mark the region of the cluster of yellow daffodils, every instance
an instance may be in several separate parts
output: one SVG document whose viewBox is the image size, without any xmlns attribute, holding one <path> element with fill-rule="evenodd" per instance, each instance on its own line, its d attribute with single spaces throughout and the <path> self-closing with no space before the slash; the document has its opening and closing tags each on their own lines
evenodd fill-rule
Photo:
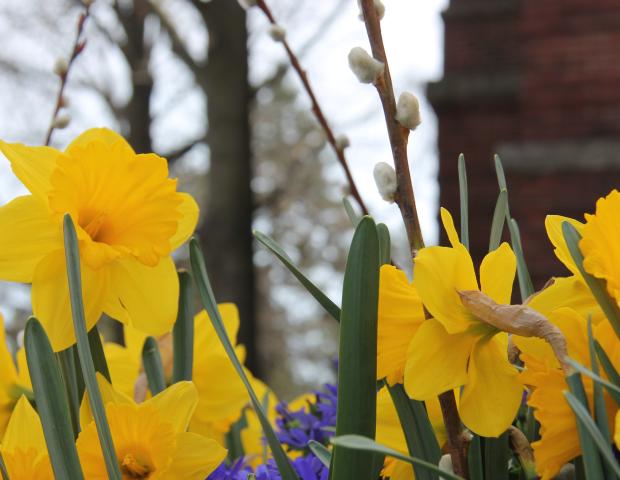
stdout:
<svg viewBox="0 0 620 480">
<path fill-rule="evenodd" d="M 9 160 L 14 173 L 30 191 L 30 195 L 18 197 L 0 209 L 0 224 L 9 226 L 0 237 L 0 278 L 10 281 L 32 283 L 32 301 L 34 313 L 44 326 L 55 350 L 62 350 L 76 343 L 72 326 L 63 244 L 62 217 L 70 213 L 77 230 L 80 250 L 84 303 L 88 330 L 93 327 L 103 312 L 150 335 L 160 335 L 171 329 L 178 306 L 178 280 L 171 253 L 191 235 L 197 223 L 198 208 L 191 196 L 176 191 L 176 180 L 169 179 L 166 160 L 154 154 L 136 154 L 122 137 L 108 129 L 91 129 L 79 136 L 62 152 L 49 147 L 36 147 L 0 142 L 0 150 Z"/>
</svg>

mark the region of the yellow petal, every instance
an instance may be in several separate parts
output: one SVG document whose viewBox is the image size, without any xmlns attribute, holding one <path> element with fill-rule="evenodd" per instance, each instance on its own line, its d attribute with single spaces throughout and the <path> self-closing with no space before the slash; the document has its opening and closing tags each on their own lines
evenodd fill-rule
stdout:
<svg viewBox="0 0 620 480">
<path fill-rule="evenodd" d="M 171 330 L 176 319 L 178 306 L 179 285 L 175 264 L 169 256 L 161 259 L 155 267 L 149 267 L 132 258 L 117 260 L 108 266 L 111 273 L 111 294 L 105 308 L 108 314 L 120 321 L 127 320 L 137 329 L 149 335 L 158 336 Z"/>
<path fill-rule="evenodd" d="M 0 208 L 0 225 L 3 225 L 0 237 L 0 276 L 3 280 L 28 283 L 32 282 L 34 271 L 38 263 L 51 251 L 62 248 L 62 231 L 60 222 L 52 217 L 46 205 L 36 197 L 31 195 L 14 198 L 11 202 Z"/>
<path fill-rule="evenodd" d="M 226 456 L 227 450 L 225 449 L 215 441 L 194 433 L 184 433 L 177 436 L 177 443 L 172 462 L 160 478 L 163 480 L 175 480 L 179 479 L 190 480 L 203 480 L 214 470 L 219 466 Z"/>
<path fill-rule="evenodd" d="M 410 345 L 405 370 L 404 386 L 409 396 L 414 399 L 423 400 L 431 399 L 444 392 L 463 385 L 467 382 L 467 362 L 476 338 L 468 334 L 449 334 L 437 320 L 431 319 L 422 323 Z"/>
<path fill-rule="evenodd" d="M 182 199 L 181 203 L 176 209 L 182 214 L 181 218 L 178 222 L 178 226 L 177 231 L 170 240 L 173 251 L 180 246 L 194 233 L 198 221 L 199 213 L 199 208 L 196 202 L 192 196 L 186 193 L 180 193 L 178 194 Z"/>
<path fill-rule="evenodd" d="M 402 383 L 408 347 L 419 326 L 424 320 L 424 315 L 422 303 L 415 289 L 410 283 L 404 272 L 390 265 L 381 266 L 380 279 L 378 320 L 377 357 L 377 379 L 387 378 L 388 384 Z"/>
<path fill-rule="evenodd" d="M 557 215 L 548 215 L 545 220 L 545 225 L 548 237 L 555 248 L 554 247 L 554 252 L 558 259 L 574 274 L 579 274 L 578 270 L 567 247 L 562 230 L 562 224 L 566 221 L 573 225 L 580 233 L 583 226 L 583 223 L 571 218 Z"/>
<path fill-rule="evenodd" d="M 523 387 L 518 379 L 518 371 L 508 362 L 506 351 L 502 350 L 499 341 L 492 337 L 486 337 L 479 340 L 474 346 L 468 369 L 468 381 L 463 390 L 460 398 L 459 411 L 462 421 L 470 430 L 482 436 L 489 437 L 497 437 L 507 429 L 514 419 L 522 400 Z"/>
<path fill-rule="evenodd" d="M 11 355 L 7 347 L 4 323 L 4 319 L 0 313 L 0 379 L 4 388 L 12 384 L 17 383 L 17 372 Z"/>
<path fill-rule="evenodd" d="M 182 381 L 174 384 L 167 388 L 144 403 L 153 406 L 160 412 L 161 416 L 172 423 L 175 432 L 185 432 L 198 402 L 198 394 L 196 388 L 192 382 L 186 381 Z"/>
<path fill-rule="evenodd" d="M 619 410 L 616 414 L 615 421 L 615 426 L 614 441 L 616 445 L 616 447 L 620 449 L 620 412 Z"/>
<path fill-rule="evenodd" d="M 473 323 L 479 322 L 463 307 L 457 290 L 479 290 L 471 257 L 463 246 L 457 248 L 439 247 L 430 247 L 421 249 L 416 258 L 415 263 L 413 285 L 420 296 L 424 305 L 431 314 L 435 318 L 444 326 L 449 333 L 457 333 L 465 330 Z"/>
<path fill-rule="evenodd" d="M 376 426 L 376 441 L 381 444 L 385 445 L 402 453 L 407 453 L 408 449 L 403 430 L 395 407 L 390 394 L 387 388 L 383 388 L 377 393 Z"/>
<path fill-rule="evenodd" d="M 50 189 L 50 177 L 59 159 L 64 157 L 63 153 L 50 147 L 44 146 L 31 147 L 17 143 L 8 143 L 0 141 L 0 150 L 6 156 L 10 163 L 14 173 L 34 196 L 38 197 L 43 203 L 47 203 L 47 196 Z"/>
<path fill-rule="evenodd" d="M 134 396 L 134 386 L 140 371 L 140 357 L 135 355 L 128 349 L 114 343 L 108 342 L 104 344 L 104 352 L 107 362 L 112 382 L 116 390 L 121 392 L 130 397 Z"/>
<path fill-rule="evenodd" d="M 2 448 L 10 450 L 20 448 L 25 451 L 32 447 L 38 453 L 42 453 L 46 452 L 46 447 L 42 425 L 38 415 L 30 404 L 26 397 L 23 394 L 18 401 L 12 414 L 2 441 Z"/>
<path fill-rule="evenodd" d="M 96 376 L 103 403 L 105 405 L 112 403 L 121 405 L 136 405 L 131 396 L 129 396 L 120 391 L 116 390 L 107 380 L 103 375 L 98 372 L 97 371 Z M 92 412 L 90 408 L 90 403 L 87 391 L 85 392 L 81 402 L 79 414 L 80 416 L 80 424 L 83 428 L 93 421 Z"/>
<path fill-rule="evenodd" d="M 70 156 L 74 155 L 76 151 L 88 144 L 94 142 L 102 142 L 109 146 L 119 143 L 125 151 L 133 155 L 135 153 L 132 148 L 122 136 L 110 129 L 106 128 L 92 128 L 87 130 L 74 139 L 66 148 L 65 153 Z"/>
<path fill-rule="evenodd" d="M 510 304 L 513 285 L 516 269 L 516 258 L 512 250 L 508 244 L 503 242 L 497 249 L 487 254 L 482 261 L 480 268 L 480 275 L 481 291 L 490 297 L 496 302 L 502 304 Z"/>
<path fill-rule="evenodd" d="M 456 248 L 462 245 L 460 242 L 459 237 L 454 225 L 453 219 L 449 211 L 442 207 L 440 211 L 441 220 L 447 235 L 452 247 Z"/>
<path fill-rule="evenodd" d="M 60 250 L 47 255 L 37 266 L 34 273 L 32 288 L 32 299 L 34 315 L 40 320 L 50 340 L 54 351 L 64 350 L 76 342 L 75 338 L 72 319 L 64 251 Z M 81 262 L 81 270 L 83 297 L 87 329 L 90 330 L 100 318 L 109 288 L 109 276 L 106 269 L 96 271 L 89 268 L 85 263 Z"/>
</svg>

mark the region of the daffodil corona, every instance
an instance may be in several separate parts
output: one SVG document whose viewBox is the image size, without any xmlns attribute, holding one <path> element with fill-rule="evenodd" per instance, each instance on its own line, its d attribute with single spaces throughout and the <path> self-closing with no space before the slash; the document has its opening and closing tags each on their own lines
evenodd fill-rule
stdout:
<svg viewBox="0 0 620 480">
<path fill-rule="evenodd" d="M 65 214 L 70 214 L 76 226 L 80 250 L 83 292 L 87 327 L 92 328 L 103 312 L 118 320 L 132 325 L 150 335 L 159 335 L 170 329 L 176 317 L 179 285 L 171 253 L 193 233 L 198 217 L 198 207 L 190 195 L 176 191 L 176 180 L 169 179 L 166 160 L 154 154 L 136 154 L 122 137 L 108 129 L 91 129 L 76 138 L 64 152 L 48 147 L 36 147 L 0 142 L 0 149 L 9 160 L 14 173 L 30 191 L 30 195 L 18 197 L 0 209 L 0 278 L 9 281 L 32 283 L 32 300 L 34 313 L 44 326 L 55 350 L 65 349 L 74 343 L 63 246 L 62 219 Z"/>
</svg>

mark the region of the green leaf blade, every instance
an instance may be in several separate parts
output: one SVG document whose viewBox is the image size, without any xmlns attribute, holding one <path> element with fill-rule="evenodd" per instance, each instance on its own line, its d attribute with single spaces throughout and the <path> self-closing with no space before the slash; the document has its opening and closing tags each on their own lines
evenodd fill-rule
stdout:
<svg viewBox="0 0 620 480">
<path fill-rule="evenodd" d="M 178 271 L 180 289 L 179 300 L 179 305 L 177 319 L 173 328 L 173 367 L 172 382 L 174 383 L 185 380 L 192 381 L 193 367 L 194 333 L 193 304 L 191 281 L 192 283 L 191 275 L 186 271 Z"/>
</svg>

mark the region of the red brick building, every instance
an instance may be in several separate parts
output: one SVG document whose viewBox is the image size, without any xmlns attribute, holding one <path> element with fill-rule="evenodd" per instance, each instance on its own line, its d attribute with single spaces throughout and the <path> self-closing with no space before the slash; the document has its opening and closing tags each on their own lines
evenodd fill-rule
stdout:
<svg viewBox="0 0 620 480">
<path fill-rule="evenodd" d="M 544 232 L 544 217 L 547 212 L 582 218 L 583 212 L 593 211 L 596 199 L 614 188 L 620 188 L 620 2 L 612 0 L 452 0 L 443 15 L 445 26 L 445 56 L 444 79 L 428 86 L 428 94 L 439 120 L 439 140 L 441 203 L 458 216 L 457 156 L 462 152 L 467 160 L 470 196 L 470 239 L 473 251 L 479 259 L 487 250 L 491 219 L 498 192 L 492 159 L 495 152 L 501 156 L 507 174 L 511 214 L 519 222 L 526 257 L 537 289 L 552 275 L 562 275 L 566 272 L 556 261 Z"/>
</svg>

